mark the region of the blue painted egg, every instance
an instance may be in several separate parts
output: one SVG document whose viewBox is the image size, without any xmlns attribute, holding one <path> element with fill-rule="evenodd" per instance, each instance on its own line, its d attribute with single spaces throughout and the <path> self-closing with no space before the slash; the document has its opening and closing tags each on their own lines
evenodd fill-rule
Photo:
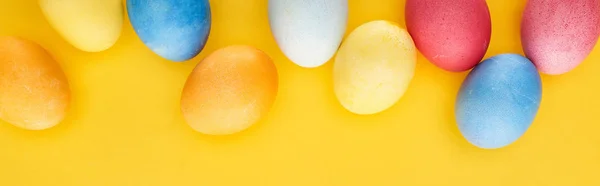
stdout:
<svg viewBox="0 0 600 186">
<path fill-rule="evenodd" d="M 492 149 L 504 147 L 512 143 L 522 136 L 530 126 L 536 116 L 541 100 L 542 93 L 540 76 L 537 70 L 531 61 L 521 55 L 513 54 L 502 54 L 490 58 L 477 65 L 469 74 L 464 81 L 459 91 L 455 107 L 455 114 L 459 129 L 463 136 L 472 144 L 478 147 L 486 149 Z"/>
<path fill-rule="evenodd" d="M 211 14 L 209 0 L 127 0 L 127 8 L 130 21 L 135 31 L 144 44 L 148 47 L 155 53 L 164 58 L 172 61 L 179 62 L 188 60 L 199 54 L 205 45 L 209 35 L 211 24 Z"/>
</svg>

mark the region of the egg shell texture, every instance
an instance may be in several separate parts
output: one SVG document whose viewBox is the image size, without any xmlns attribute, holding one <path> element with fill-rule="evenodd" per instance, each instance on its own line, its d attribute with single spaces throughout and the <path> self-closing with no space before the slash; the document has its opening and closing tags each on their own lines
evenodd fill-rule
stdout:
<svg viewBox="0 0 600 186">
<path fill-rule="evenodd" d="M 407 0 L 405 8 L 405 16 L 407 28 L 413 39 L 417 48 L 430 62 L 443 69 L 456 72 L 470 69 L 480 62 L 487 50 L 490 42 L 491 32 L 491 20 L 489 10 L 485 0 Z"/>
<path fill-rule="evenodd" d="M 337 98 L 344 108 L 353 113 L 362 115 L 373 114 L 383 111 L 391 107 L 400 99 L 407 89 L 414 75 L 417 55 L 416 49 L 412 40 L 407 31 L 401 28 L 395 23 L 387 21 L 373 21 L 361 25 L 351 32 L 340 48 L 336 57 L 333 68 L 334 90 Z"/>
<path fill-rule="evenodd" d="M 526 56 L 533 61 L 539 70 L 543 73 L 553 75 L 557 75 L 565 73 L 573 69 L 581 63 L 590 53 L 593 49 L 597 41 L 600 34 L 600 0 L 529 0 L 526 5 L 522 18 L 521 29 L 522 43 Z"/>
<path fill-rule="evenodd" d="M 514 54 L 502 54 L 490 58 L 477 65 L 469 74 L 464 81 L 459 91 L 456 103 L 455 112 L 458 127 L 463 136 L 472 144 L 478 147 L 486 149 L 492 149 L 504 147 L 512 143 L 522 136 L 530 126 L 536 116 L 541 100 L 542 93 L 540 76 L 534 65 L 526 58 L 520 55 Z"/>
<path fill-rule="evenodd" d="M 230 46 L 214 52 L 197 65 L 189 77 L 184 88 L 181 101 L 181 109 L 185 119 L 192 128 L 201 133 L 213 135 L 219 135 L 232 134 L 246 129 L 266 115 L 274 102 L 278 91 L 278 78 L 277 69 L 268 55 L 254 47 L 246 46 Z"/>
<path fill-rule="evenodd" d="M 56 125 L 63 120 L 67 112 L 70 100 L 70 92 L 67 80 L 61 68 L 47 52 L 39 45 L 30 41 L 15 37 L 0 37 L 0 119 L 23 129 L 36 130 L 46 129 Z"/>
<path fill-rule="evenodd" d="M 210 32 L 211 24 L 211 14 L 209 0 L 127 0 L 127 4 L 128 14 L 135 31 L 140 38 L 152 51 L 166 59 L 177 62 L 189 60 L 199 54 L 206 44 Z"/>
<path fill-rule="evenodd" d="M 294 63 L 302 67 L 311 68 L 320 66 L 324 64 L 333 57 L 339 46 L 346 30 L 348 15 L 348 0 L 342 0 L 269 0 L 268 5 L 270 27 L 276 41 L 282 52 Z"/>
<path fill-rule="evenodd" d="M 121 0 L 38 0 L 42 11 L 49 22 L 60 34 L 64 38 L 75 47 L 86 52 L 98 52 L 103 51 L 113 46 L 117 41 L 121 33 L 124 16 L 124 12 L 123 5 Z"/>
</svg>

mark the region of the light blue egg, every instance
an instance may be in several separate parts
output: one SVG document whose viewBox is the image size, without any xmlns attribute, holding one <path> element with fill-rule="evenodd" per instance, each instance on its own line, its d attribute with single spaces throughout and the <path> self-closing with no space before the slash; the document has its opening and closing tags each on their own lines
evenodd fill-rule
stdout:
<svg viewBox="0 0 600 186">
<path fill-rule="evenodd" d="M 530 126 L 536 115 L 540 105 L 542 93 L 540 76 L 536 68 L 531 61 L 521 55 L 513 54 L 502 54 L 490 58 L 477 65 L 469 74 L 464 81 L 459 91 L 455 107 L 455 114 L 459 129 L 463 136 L 472 144 L 478 147 L 486 149 L 492 149 L 504 147 L 514 142 L 524 134 Z"/>
<path fill-rule="evenodd" d="M 211 24 L 211 14 L 209 0 L 127 0 L 127 8 L 130 21 L 136 33 L 146 46 L 150 48 L 153 52 L 166 59 L 177 62 L 189 60 L 199 54 L 204 47 L 209 36 Z"/>
</svg>

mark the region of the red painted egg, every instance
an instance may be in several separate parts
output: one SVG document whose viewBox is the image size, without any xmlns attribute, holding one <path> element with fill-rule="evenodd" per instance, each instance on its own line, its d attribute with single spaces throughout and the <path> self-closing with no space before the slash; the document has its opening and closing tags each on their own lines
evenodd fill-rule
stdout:
<svg viewBox="0 0 600 186">
<path fill-rule="evenodd" d="M 487 50 L 490 41 L 491 33 L 491 20 L 489 10 L 485 0 L 407 0 L 406 3 L 405 15 L 407 28 L 413 39 L 417 48 L 426 58 L 437 66 L 443 69 L 456 72 L 463 71 L 470 69 L 480 62 Z"/>
<path fill-rule="evenodd" d="M 557 75 L 565 73 L 573 69 L 577 66 L 589 55 L 597 41 L 600 34 L 600 0 L 529 0 L 524 11 L 521 24 L 521 33 L 523 49 L 527 57 L 535 64 L 539 71 L 546 74 L 553 75 Z"/>
</svg>

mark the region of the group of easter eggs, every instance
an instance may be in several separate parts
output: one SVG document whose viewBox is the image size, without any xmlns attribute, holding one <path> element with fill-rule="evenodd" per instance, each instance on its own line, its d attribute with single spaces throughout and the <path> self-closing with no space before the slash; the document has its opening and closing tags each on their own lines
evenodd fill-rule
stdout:
<svg viewBox="0 0 600 186">
<path fill-rule="evenodd" d="M 455 114 L 459 129 L 468 142 L 480 148 L 492 149 L 509 145 L 523 135 L 533 121 L 541 102 L 541 80 L 538 71 L 552 75 L 563 74 L 573 69 L 587 57 L 594 47 L 600 34 L 600 0 L 528 0 L 522 16 L 521 27 L 522 44 L 526 57 L 516 54 L 501 54 L 482 61 L 491 39 L 491 17 L 485 0 L 407 0 L 405 10 L 406 30 L 393 22 L 382 20 L 367 22 L 356 28 L 344 39 L 348 15 L 348 0 L 268 0 L 268 14 L 272 33 L 281 51 L 294 63 L 303 68 L 319 67 L 333 58 L 334 93 L 342 106 L 352 113 L 363 115 L 375 114 L 390 108 L 402 97 L 414 75 L 418 49 L 431 63 L 447 71 L 460 72 L 472 69 L 464 81 L 457 96 Z M 216 50 L 200 62 L 188 77 L 181 96 L 181 111 L 187 123 L 195 130 L 204 134 L 221 135 L 236 133 L 249 127 L 267 114 L 276 98 L 278 87 L 277 70 L 269 55 L 251 46 L 235 45 Z M 70 93 L 67 78 L 52 56 L 36 43 L 17 37 L 1 37 L 0 45 L 0 119 L 24 129 L 39 130 L 51 127 L 62 121 L 69 107 Z M 162 58 L 177 62 L 190 60 L 201 52 L 207 42 L 211 26 L 211 12 L 208 0 L 126 0 L 126 7 L 130 21 L 137 35 L 148 48 Z M 87 52 L 101 52 L 111 47 L 119 39 L 124 15 L 122 0 L 39 0 L 41 10 L 51 25 L 73 46 Z"/>
</svg>

